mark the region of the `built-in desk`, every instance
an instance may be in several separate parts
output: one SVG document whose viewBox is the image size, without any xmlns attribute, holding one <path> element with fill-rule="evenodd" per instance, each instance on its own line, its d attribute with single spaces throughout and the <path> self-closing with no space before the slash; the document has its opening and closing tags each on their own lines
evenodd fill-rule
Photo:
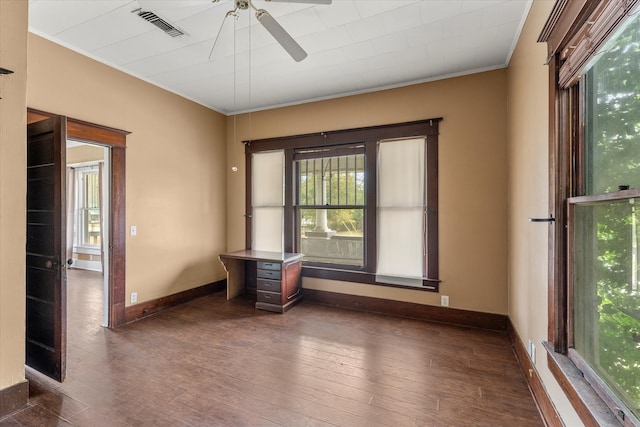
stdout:
<svg viewBox="0 0 640 427">
<path fill-rule="evenodd" d="M 283 313 L 302 300 L 301 285 L 301 271 L 303 254 L 248 250 L 242 250 L 235 252 L 220 254 L 219 258 L 227 272 L 227 300 L 245 293 L 256 294 L 256 308 L 276 312 Z"/>
</svg>

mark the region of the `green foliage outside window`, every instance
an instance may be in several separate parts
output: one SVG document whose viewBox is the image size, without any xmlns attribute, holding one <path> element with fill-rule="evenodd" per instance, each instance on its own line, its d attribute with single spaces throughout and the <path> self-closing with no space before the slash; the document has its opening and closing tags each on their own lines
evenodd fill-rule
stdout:
<svg viewBox="0 0 640 427">
<path fill-rule="evenodd" d="M 327 226 L 339 234 L 355 236 L 362 236 L 363 210 L 360 206 L 364 207 L 365 201 L 365 188 L 363 166 L 364 154 L 348 156 L 339 156 L 327 158 L 305 160 L 298 162 L 298 203 L 299 207 L 312 206 L 324 206 L 327 212 Z M 316 216 L 315 209 L 300 209 L 301 223 L 302 230 L 314 229 L 316 223 Z M 357 206 L 360 208 L 343 208 L 346 206 Z M 324 189 L 321 187 L 324 181 Z"/>
<path fill-rule="evenodd" d="M 614 201 L 580 206 L 576 208 L 575 261 L 574 291 L 575 295 L 575 348 L 610 387 L 639 416 L 640 409 L 640 296 L 638 285 L 638 237 L 640 218 L 640 199 L 624 199 Z M 585 122 L 586 150 L 586 193 L 592 195 L 613 192 L 625 187 L 640 188 L 640 21 L 636 17 L 613 42 L 606 46 L 603 53 L 587 74 Z"/>
</svg>

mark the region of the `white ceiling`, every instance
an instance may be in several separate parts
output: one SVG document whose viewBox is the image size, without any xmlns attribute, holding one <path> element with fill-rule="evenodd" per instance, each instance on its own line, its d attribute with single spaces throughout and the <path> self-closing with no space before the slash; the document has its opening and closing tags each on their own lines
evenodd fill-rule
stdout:
<svg viewBox="0 0 640 427">
<path fill-rule="evenodd" d="M 225 114 L 263 109 L 343 96 L 505 67 L 508 63 L 532 0 L 333 0 L 331 5 L 276 3 L 263 0 L 253 0 L 256 7 L 266 9 L 308 53 L 308 58 L 296 63 L 259 23 L 251 10 L 241 10 L 239 20 L 227 18 L 210 60 L 209 55 L 226 13 L 234 7 L 235 0 L 220 0 L 217 4 L 207 0 L 29 0 L 29 31 Z M 152 11 L 184 32 L 184 36 L 173 38 L 131 11 L 141 7 Z"/>
</svg>

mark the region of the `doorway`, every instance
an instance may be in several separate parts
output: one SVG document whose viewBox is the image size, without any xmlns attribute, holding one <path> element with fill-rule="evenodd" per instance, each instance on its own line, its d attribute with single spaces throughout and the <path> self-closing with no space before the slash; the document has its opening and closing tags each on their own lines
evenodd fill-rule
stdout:
<svg viewBox="0 0 640 427">
<path fill-rule="evenodd" d="M 85 314 L 78 321 L 94 322 L 97 315 L 100 326 L 108 326 L 109 288 L 109 269 L 104 267 L 109 265 L 109 236 L 110 212 L 108 208 L 111 195 L 110 182 L 110 147 L 67 139 L 66 144 L 66 248 L 68 321 L 74 316 Z"/>
</svg>

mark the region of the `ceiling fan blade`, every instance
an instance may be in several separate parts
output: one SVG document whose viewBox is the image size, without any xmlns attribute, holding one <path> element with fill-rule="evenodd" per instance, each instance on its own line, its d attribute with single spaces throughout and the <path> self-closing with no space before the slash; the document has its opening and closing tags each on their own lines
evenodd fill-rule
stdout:
<svg viewBox="0 0 640 427">
<path fill-rule="evenodd" d="M 272 2 L 295 3 L 315 4 L 328 5 L 332 3 L 332 0 L 267 0 L 265 1 Z"/>
<path fill-rule="evenodd" d="M 260 8 L 256 13 L 256 18 L 263 26 L 274 38 L 289 54 L 296 62 L 300 62 L 307 57 L 307 53 L 304 50 L 284 29 L 268 12 Z"/>
</svg>

